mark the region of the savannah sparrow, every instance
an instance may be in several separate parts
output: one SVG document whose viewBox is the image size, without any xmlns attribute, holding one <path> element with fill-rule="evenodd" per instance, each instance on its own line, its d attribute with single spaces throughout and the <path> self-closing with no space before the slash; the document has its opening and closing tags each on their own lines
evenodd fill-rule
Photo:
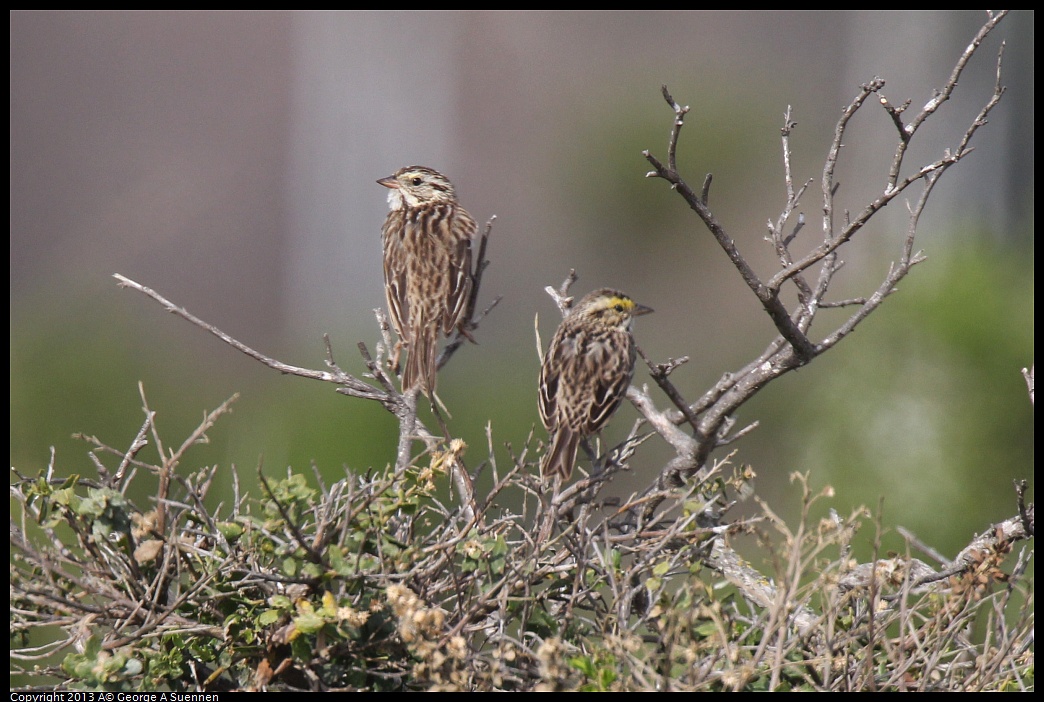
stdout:
<svg viewBox="0 0 1044 702">
<path fill-rule="evenodd" d="M 599 431 L 614 413 L 625 395 L 633 374 L 636 352 L 631 330 L 634 317 L 652 312 L 650 308 L 637 304 L 628 296 L 614 289 L 604 288 L 590 293 L 580 300 L 561 322 L 550 343 L 540 372 L 538 405 L 542 421 L 550 436 L 550 444 L 541 464 L 541 474 L 546 477 L 558 475 L 568 479 L 573 467 L 578 446 L 585 437 Z"/>
<path fill-rule="evenodd" d="M 407 360 L 402 372 L 402 385 L 405 392 L 418 386 L 429 398 L 433 398 L 436 382 L 436 355 L 440 330 L 446 336 L 456 328 L 470 338 L 465 316 L 472 285 L 471 271 L 472 239 L 477 229 L 476 222 L 458 202 L 453 185 L 445 176 L 433 169 L 421 166 L 408 166 L 376 182 L 390 189 L 388 200 L 390 210 L 382 229 L 383 259 L 386 297 L 392 322 L 407 351 Z"/>
</svg>

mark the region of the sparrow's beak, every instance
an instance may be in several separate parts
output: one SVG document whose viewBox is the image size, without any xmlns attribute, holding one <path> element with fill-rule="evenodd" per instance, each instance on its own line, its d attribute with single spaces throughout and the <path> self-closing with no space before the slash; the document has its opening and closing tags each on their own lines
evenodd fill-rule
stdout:
<svg viewBox="0 0 1044 702">
<path fill-rule="evenodd" d="M 632 316 L 638 316 L 654 312 L 652 308 L 642 305 L 636 303 L 632 311 Z"/>
<path fill-rule="evenodd" d="M 388 188 L 395 189 L 399 188 L 398 182 L 393 176 L 389 176 L 376 180 L 377 183 Z"/>
</svg>

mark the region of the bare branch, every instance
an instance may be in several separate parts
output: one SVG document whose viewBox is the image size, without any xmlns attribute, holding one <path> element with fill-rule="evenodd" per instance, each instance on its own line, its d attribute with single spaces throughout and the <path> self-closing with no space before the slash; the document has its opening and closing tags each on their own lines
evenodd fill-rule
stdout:
<svg viewBox="0 0 1044 702">
<path fill-rule="evenodd" d="M 816 355 L 814 347 L 793 322 L 778 297 L 778 290 L 765 286 L 739 251 L 735 243 L 705 204 L 706 191 L 703 198 L 698 197 L 681 177 L 675 166 L 665 165 L 648 151 L 643 151 L 643 155 L 653 165 L 654 170 L 646 175 L 663 178 L 680 194 L 708 228 L 739 272 L 743 280 L 755 294 L 783 337 L 796 349 L 799 356 L 807 361 Z M 680 132 L 685 112 L 676 110 L 676 119 L 672 134 L 672 139 Z M 673 106 L 677 103 L 667 100 Z"/>
<path fill-rule="evenodd" d="M 170 312 L 186 320 L 217 337 L 227 344 L 265 365 L 282 373 L 343 385 L 345 393 L 369 399 L 388 399 L 385 394 L 366 383 L 346 373 L 311 370 L 290 365 L 271 358 L 253 349 L 176 305 L 149 288 L 118 274 L 113 274 L 121 287 L 127 287 L 142 293 L 158 302 Z"/>
</svg>

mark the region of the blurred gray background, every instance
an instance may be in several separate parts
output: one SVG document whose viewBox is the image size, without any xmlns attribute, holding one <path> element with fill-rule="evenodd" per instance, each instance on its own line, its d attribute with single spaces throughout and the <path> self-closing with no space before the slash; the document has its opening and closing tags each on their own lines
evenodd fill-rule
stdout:
<svg viewBox="0 0 1044 702">
<path fill-rule="evenodd" d="M 887 80 L 883 95 L 916 111 L 944 84 L 956 59 L 985 19 L 983 12 L 11 12 L 11 465 L 30 475 L 47 466 L 52 445 L 62 475 L 92 470 L 79 431 L 126 448 L 141 425 L 140 380 L 166 444 L 179 445 L 204 414 L 236 391 L 243 397 L 182 466 L 234 465 L 247 475 L 318 467 L 330 480 L 351 470 L 381 469 L 393 458 L 395 424 L 380 406 L 336 394 L 332 386 L 278 375 L 112 280 L 117 272 L 148 286 L 245 343 L 288 363 L 323 368 L 322 333 L 330 333 L 338 362 L 350 373 L 365 372 L 355 344 L 379 340 L 372 309 L 383 306 L 379 235 L 387 192 L 373 181 L 407 164 L 431 165 L 451 177 L 466 208 L 481 222 L 496 214 L 481 302 L 504 299 L 440 376 L 440 394 L 454 415 L 450 427 L 469 442 L 471 467 L 488 457 L 487 420 L 498 460 L 506 465 L 537 427 L 535 314 L 546 345 L 558 315 L 544 288 L 578 269 L 577 293 L 612 284 L 658 312 L 639 321 L 636 336 L 652 358 L 693 357 L 672 378 L 691 400 L 761 351 L 774 332 L 756 300 L 681 198 L 647 173 L 643 148 L 664 157 L 672 118 L 659 86 L 692 107 L 679 145 L 679 165 L 692 186 L 712 172 L 711 208 L 762 274 L 775 270 L 764 227 L 784 205 L 779 129 L 788 104 L 798 125 L 791 140 L 796 179 L 818 179 L 839 112 L 875 74 Z M 1005 39 L 1004 99 L 975 139 L 976 153 L 944 176 L 921 223 L 918 245 L 929 256 L 882 308 L 837 350 L 765 389 L 737 418 L 761 427 L 737 446 L 734 463 L 754 466 L 759 493 L 784 515 L 798 510 L 798 491 L 786 479 L 791 471 L 809 472 L 812 486 L 834 485 L 839 512 L 884 499 L 886 525 L 905 525 L 944 551 L 1013 512 L 1012 478 L 1032 476 L 1032 411 L 1018 370 L 1033 363 L 1033 12 L 1008 17 L 971 63 L 953 98 L 915 140 L 906 171 L 953 146 L 992 91 L 999 40 Z M 841 206 L 859 209 L 883 187 L 895 133 L 883 110 L 869 104 L 852 122 L 839 170 Z M 871 293 L 899 253 L 906 206 L 897 202 L 848 248 L 833 299 Z M 668 454 L 653 440 L 613 489 L 623 495 Z M 818 235 L 819 195 L 815 184 L 803 201 L 806 245 Z M 606 435 L 622 438 L 637 414 L 625 406 Z M 841 312 L 823 316 L 819 333 L 844 319 Z"/>
</svg>

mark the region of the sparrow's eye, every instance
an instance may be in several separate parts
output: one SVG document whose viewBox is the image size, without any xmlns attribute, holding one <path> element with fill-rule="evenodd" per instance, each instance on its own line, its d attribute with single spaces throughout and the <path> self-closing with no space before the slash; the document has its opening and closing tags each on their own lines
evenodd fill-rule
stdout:
<svg viewBox="0 0 1044 702">
<path fill-rule="evenodd" d="M 419 186 L 423 183 L 423 179 L 420 177 L 414 177 L 412 180 L 412 184 L 415 186 Z"/>
<path fill-rule="evenodd" d="M 622 313 L 624 311 L 624 307 L 621 303 L 617 303 L 614 307 L 615 310 Z"/>
</svg>

